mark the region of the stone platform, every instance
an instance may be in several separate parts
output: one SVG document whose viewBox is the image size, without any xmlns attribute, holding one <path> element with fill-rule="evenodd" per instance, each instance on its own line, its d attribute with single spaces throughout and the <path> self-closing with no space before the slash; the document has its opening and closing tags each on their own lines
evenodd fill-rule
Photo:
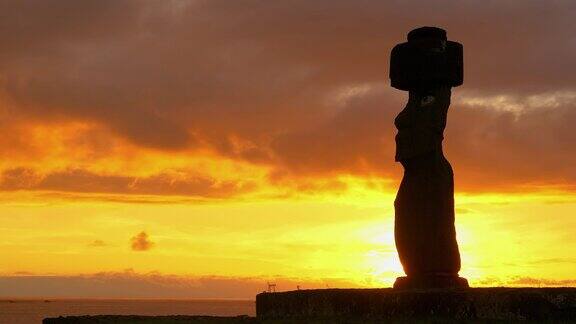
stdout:
<svg viewBox="0 0 576 324">
<path fill-rule="evenodd" d="M 336 289 L 306 290 L 272 293 L 260 293 L 256 299 L 257 320 L 305 320 L 311 322 L 318 321 L 356 323 L 370 323 L 384 321 L 404 322 L 427 321 L 502 321 L 564 322 L 576 322 L 576 288 L 484 288 L 409 290 L 402 291 L 389 288 L 385 289 Z"/>
</svg>

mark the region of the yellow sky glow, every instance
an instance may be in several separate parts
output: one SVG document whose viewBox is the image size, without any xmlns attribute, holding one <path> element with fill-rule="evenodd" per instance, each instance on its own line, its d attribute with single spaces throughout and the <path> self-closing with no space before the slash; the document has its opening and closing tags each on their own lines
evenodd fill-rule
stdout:
<svg viewBox="0 0 576 324">
<path fill-rule="evenodd" d="M 140 273 L 158 272 L 187 276 L 263 277 L 276 276 L 308 280 L 331 279 L 345 280 L 360 286 L 390 286 L 395 278 L 403 273 L 393 244 L 393 191 L 384 192 L 367 188 L 351 181 L 347 194 L 317 194 L 290 198 L 228 201 L 138 203 L 114 202 L 92 197 L 50 197 L 43 193 L 3 193 L 0 257 L 3 261 L 2 274 L 25 273 L 67 275 L 117 271 L 130 268 Z M 475 286 L 503 284 L 518 277 L 570 279 L 574 272 L 574 264 L 567 252 L 576 248 L 575 234 L 576 222 L 571 215 L 576 211 L 576 201 L 569 193 L 540 193 L 536 194 L 512 194 L 456 195 L 458 237 L 463 261 L 462 274 Z M 140 231 L 146 231 L 155 245 L 151 250 L 142 252 L 130 251 L 129 238 Z"/>
<path fill-rule="evenodd" d="M 0 55 L 0 296 L 46 296 L 61 290 L 65 296 L 230 297 L 252 298 L 268 280 L 282 283 L 278 289 L 333 286 L 389 287 L 403 272 L 394 246 L 393 203 L 403 170 L 395 161 L 394 119 L 408 101 L 408 93 L 390 87 L 388 54 L 395 45 L 406 40 L 406 32 L 420 25 L 439 26 L 464 46 L 465 84 L 453 89 L 443 149 L 454 170 L 457 232 L 462 259 L 462 274 L 474 286 L 576 286 L 576 150 L 576 93 L 574 75 L 573 17 L 576 2 L 494 2 L 492 6 L 448 0 L 440 6 L 433 2 L 371 1 L 359 7 L 354 1 L 258 1 L 239 5 L 233 1 L 64 1 L 49 3 L 34 0 L 1 2 Z"/>
</svg>

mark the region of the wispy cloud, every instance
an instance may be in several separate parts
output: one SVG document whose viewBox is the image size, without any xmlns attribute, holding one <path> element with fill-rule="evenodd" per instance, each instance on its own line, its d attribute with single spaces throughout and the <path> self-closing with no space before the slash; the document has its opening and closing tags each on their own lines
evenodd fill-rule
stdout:
<svg viewBox="0 0 576 324">
<path fill-rule="evenodd" d="M 518 286 L 530 286 L 532 287 L 545 286 L 556 287 L 554 286 L 565 287 L 571 287 L 576 286 L 576 279 L 547 279 L 543 278 L 523 277 L 518 277 L 507 281 L 508 284 Z"/>
<path fill-rule="evenodd" d="M 146 298 L 227 298 L 254 299 L 257 294 L 265 290 L 268 282 L 276 283 L 278 291 L 301 289 L 314 289 L 331 287 L 350 288 L 359 288 L 363 285 L 338 278 L 313 279 L 278 276 L 256 277 L 193 276 L 163 274 L 158 272 L 138 273 L 130 269 L 119 272 L 105 272 L 90 274 L 67 276 L 46 275 L 26 273 L 0 276 L 0 297 L 79 297 L 92 298 L 97 297 Z M 576 279 L 550 279 L 530 277 L 498 278 L 492 277 L 475 283 L 482 286 L 539 287 L 555 287 L 576 286 Z"/>
<path fill-rule="evenodd" d="M 544 258 L 542 259 L 538 259 L 530 261 L 527 261 L 527 264 L 542 265 L 546 265 L 562 263 L 566 263 L 570 264 L 571 263 L 576 264 L 576 258 Z"/>
<path fill-rule="evenodd" d="M 0 190 L 11 191 L 20 190 L 83 193 L 97 193 L 135 195 L 182 196 L 205 198 L 224 198 L 241 195 L 256 190 L 257 184 L 250 181 L 217 179 L 207 175 L 200 175 L 184 170 L 170 170 L 173 172 L 167 172 L 146 176 L 109 175 L 96 173 L 80 169 L 69 169 L 42 174 L 33 169 L 27 168 L 6 169 L 0 175 Z"/>
<path fill-rule="evenodd" d="M 278 290 L 294 290 L 299 286 L 303 289 L 334 287 L 359 287 L 355 284 L 338 278 L 314 279 L 301 279 L 278 276 L 260 277 L 181 276 L 173 275 L 167 275 L 156 272 L 141 274 L 129 269 L 122 272 L 105 272 L 93 274 L 70 276 L 32 275 L 34 274 L 0 276 L 0 296 L 23 297 L 96 297 L 151 298 L 229 298 L 254 299 L 257 294 L 267 289 L 267 282 L 276 282 Z"/>
<path fill-rule="evenodd" d="M 108 245 L 102 240 L 96 239 L 98 240 L 94 240 L 87 245 L 90 247 L 104 247 Z"/>
</svg>

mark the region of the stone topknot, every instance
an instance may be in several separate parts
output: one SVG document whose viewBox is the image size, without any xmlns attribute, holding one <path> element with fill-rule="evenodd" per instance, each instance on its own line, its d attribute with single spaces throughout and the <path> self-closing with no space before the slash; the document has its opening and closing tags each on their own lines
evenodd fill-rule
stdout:
<svg viewBox="0 0 576 324">
<path fill-rule="evenodd" d="M 414 29 L 408 33 L 407 37 L 408 41 L 423 39 L 430 39 L 430 38 L 434 39 L 447 40 L 446 31 L 443 29 L 436 27 L 430 27 L 427 26 Z"/>
</svg>

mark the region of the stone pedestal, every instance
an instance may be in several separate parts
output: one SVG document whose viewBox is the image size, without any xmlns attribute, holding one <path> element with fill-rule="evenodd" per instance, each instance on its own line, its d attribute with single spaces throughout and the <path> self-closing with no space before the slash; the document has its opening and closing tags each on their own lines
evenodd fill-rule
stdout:
<svg viewBox="0 0 576 324">
<path fill-rule="evenodd" d="M 412 323 L 416 322 L 437 323 L 469 322 L 482 323 L 496 321 L 507 323 L 519 321 L 576 323 L 576 288 L 485 288 L 445 289 L 419 289 L 403 290 L 384 288 L 382 289 L 336 289 L 306 290 L 272 293 L 260 293 L 256 299 L 256 307 L 257 319 L 267 323 L 277 321 L 285 324 L 290 320 L 297 320 L 303 323 L 384 323 L 391 322 Z"/>
<path fill-rule="evenodd" d="M 398 277 L 395 282 L 393 288 L 403 290 L 412 289 L 424 289 L 447 288 L 467 288 L 469 287 L 468 283 L 466 279 L 458 276 L 440 275 L 429 275 L 431 276 L 411 277 Z"/>
</svg>

